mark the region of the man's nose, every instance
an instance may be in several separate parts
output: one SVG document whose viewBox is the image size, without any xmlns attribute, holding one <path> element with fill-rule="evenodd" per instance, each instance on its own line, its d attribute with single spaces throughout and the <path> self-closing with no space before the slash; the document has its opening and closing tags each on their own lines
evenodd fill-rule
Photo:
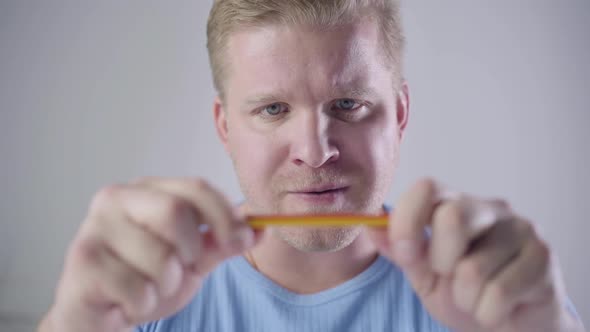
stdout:
<svg viewBox="0 0 590 332">
<path fill-rule="evenodd" d="M 335 161 L 339 158 L 339 150 L 329 132 L 329 123 L 331 120 L 324 114 L 319 114 L 310 112 L 302 115 L 295 125 L 293 139 L 291 145 L 291 156 L 294 163 L 298 165 L 305 164 L 313 168 L 318 168 L 327 163 Z"/>
</svg>

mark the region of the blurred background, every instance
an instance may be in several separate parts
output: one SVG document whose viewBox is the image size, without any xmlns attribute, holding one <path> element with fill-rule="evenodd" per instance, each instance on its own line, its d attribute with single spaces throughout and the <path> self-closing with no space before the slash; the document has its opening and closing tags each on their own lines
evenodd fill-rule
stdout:
<svg viewBox="0 0 590 332">
<path fill-rule="evenodd" d="M 211 1 L 158 1 L 0 0 L 0 332 L 30 331 L 50 304 L 66 250 L 85 215 L 92 195 L 105 184 L 127 181 L 143 175 L 204 177 L 237 201 L 241 195 L 231 165 L 214 133 L 211 107 L 214 96 L 205 45 L 205 25 Z M 397 178 L 389 199 L 391 203 L 419 177 L 430 175 L 457 189 L 487 196 L 499 196 L 508 199 L 519 213 L 535 221 L 560 258 L 569 293 L 587 325 L 590 321 L 590 261 L 587 246 L 590 229 L 590 147 L 590 34 L 590 2 L 586 0 L 489 0 L 483 1 L 449 0 L 445 1 L 404 1 L 403 14 L 407 37 L 406 72 L 411 91 L 411 113 Z"/>
</svg>

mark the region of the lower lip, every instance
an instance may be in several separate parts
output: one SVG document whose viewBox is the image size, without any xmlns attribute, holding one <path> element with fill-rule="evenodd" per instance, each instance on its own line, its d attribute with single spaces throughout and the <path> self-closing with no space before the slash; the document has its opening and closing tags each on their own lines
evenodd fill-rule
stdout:
<svg viewBox="0 0 590 332">
<path fill-rule="evenodd" d="M 307 202 L 314 203 L 318 203 L 327 204 L 334 203 L 340 199 L 342 199 L 347 189 L 348 188 L 340 188 L 342 189 L 333 190 L 317 194 L 313 193 L 299 193 L 301 192 L 289 193 L 297 198 Z"/>
</svg>

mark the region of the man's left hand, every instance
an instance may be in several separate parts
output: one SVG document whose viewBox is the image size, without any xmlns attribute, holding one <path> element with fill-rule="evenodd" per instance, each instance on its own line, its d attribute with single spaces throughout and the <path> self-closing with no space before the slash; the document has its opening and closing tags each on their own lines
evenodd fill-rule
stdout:
<svg viewBox="0 0 590 332">
<path fill-rule="evenodd" d="M 403 196 L 391 215 L 387 231 L 372 229 L 370 233 L 381 254 L 389 258 L 403 270 L 424 305 L 433 317 L 453 330 L 466 332 L 483 331 L 516 332 L 565 331 L 583 331 L 582 325 L 566 307 L 566 296 L 557 262 L 549 246 L 540 236 L 531 222 L 512 212 L 508 204 L 500 200 L 485 200 L 461 194 L 454 194 L 443 189 L 434 180 L 426 179 L 420 181 Z"/>
</svg>

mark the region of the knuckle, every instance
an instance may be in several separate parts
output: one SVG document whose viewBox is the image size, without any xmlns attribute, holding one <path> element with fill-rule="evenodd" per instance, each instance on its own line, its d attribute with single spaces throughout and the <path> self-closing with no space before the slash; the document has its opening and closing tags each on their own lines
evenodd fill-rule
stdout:
<svg viewBox="0 0 590 332">
<path fill-rule="evenodd" d="M 78 237 L 85 241 L 95 241 L 102 237 L 107 230 L 105 229 L 109 228 L 105 225 L 111 220 L 104 218 L 99 214 L 95 212 L 95 214 L 87 217 L 81 225 Z"/>
<path fill-rule="evenodd" d="M 175 254 L 173 248 L 166 244 L 160 244 L 155 248 L 153 253 L 149 253 L 154 256 L 155 266 L 154 270 L 159 275 L 157 279 L 161 279 L 161 275 L 163 274 L 166 267 L 170 266 L 174 263 L 176 259 Z"/>
<path fill-rule="evenodd" d="M 503 209 L 510 210 L 511 208 L 510 204 L 506 199 L 502 198 L 495 198 L 491 200 L 492 205 L 498 206 L 499 207 Z"/>
<path fill-rule="evenodd" d="M 186 180 L 188 185 L 192 187 L 196 190 L 201 191 L 209 190 L 211 188 L 209 184 L 205 179 L 198 177 L 194 178 L 190 178 Z"/>
<path fill-rule="evenodd" d="M 438 187 L 436 182 L 433 178 L 427 177 L 426 177 L 417 181 L 414 187 L 414 191 L 421 197 L 429 198 L 433 198 L 437 196 Z"/>
<path fill-rule="evenodd" d="M 466 225 L 467 221 L 462 205 L 457 201 L 453 201 L 442 204 L 437 211 L 439 222 L 449 227 L 456 228 L 460 228 Z"/>
<path fill-rule="evenodd" d="M 518 232 L 523 235 L 528 236 L 536 234 L 536 230 L 534 224 L 527 220 L 519 220 L 517 219 L 516 223 L 515 221 L 515 226 Z"/>
<path fill-rule="evenodd" d="M 548 265 L 551 257 L 551 251 L 549 246 L 548 243 L 540 239 L 537 239 L 533 247 L 533 251 L 535 255 L 539 258 L 543 266 L 544 265 Z"/>
<path fill-rule="evenodd" d="M 162 213 L 165 219 L 174 222 L 185 219 L 189 217 L 191 212 L 191 209 L 187 202 L 179 198 L 174 197 L 170 196 L 165 196 L 162 203 Z"/>
<path fill-rule="evenodd" d="M 134 302 L 140 307 L 147 302 L 155 295 L 155 288 L 152 282 L 145 280 L 135 283 L 136 287 L 135 291 Z"/>
<path fill-rule="evenodd" d="M 545 299 L 552 300 L 557 299 L 559 295 L 559 293 L 555 286 L 551 283 L 547 282 L 545 286 L 540 291 L 540 297 Z"/>
<path fill-rule="evenodd" d="M 531 222 L 529 222 L 530 230 L 530 235 L 531 235 L 536 239 L 542 239 L 542 230 L 539 225 Z"/>
<path fill-rule="evenodd" d="M 77 295 L 83 303 L 91 305 L 98 299 L 105 297 L 105 287 L 104 282 L 102 279 L 95 276 L 90 276 L 82 283 L 76 283 L 76 287 Z"/>
<path fill-rule="evenodd" d="M 129 319 L 133 321 L 138 321 L 153 311 L 156 306 L 157 299 L 157 295 L 155 287 L 153 283 L 147 280 L 142 280 L 131 283 L 130 288 L 130 292 L 126 300 L 127 303 L 124 306 Z"/>
<path fill-rule="evenodd" d="M 493 282 L 488 285 L 487 294 L 489 297 L 491 303 L 495 305 L 500 305 L 506 302 L 508 298 L 509 294 L 508 287 L 504 284 L 500 282 Z"/>
<path fill-rule="evenodd" d="M 475 260 L 465 260 L 467 261 L 460 262 L 457 267 L 457 278 L 463 282 L 472 285 L 477 285 L 483 283 L 485 278 L 486 278 L 484 265 Z"/>
<path fill-rule="evenodd" d="M 115 184 L 109 185 L 104 187 L 97 191 L 92 200 L 90 206 L 90 211 L 98 211 L 106 207 L 111 205 L 116 199 L 117 195 L 122 189 L 122 185 Z"/>
<path fill-rule="evenodd" d="M 99 253 L 101 249 L 100 247 L 101 245 L 96 236 L 89 234 L 82 234 L 75 239 L 70 248 L 69 253 L 70 259 L 77 263 L 80 263 L 84 265 L 93 263 L 97 260 Z"/>
<path fill-rule="evenodd" d="M 181 263 L 177 256 L 173 254 L 168 254 L 162 261 L 162 267 L 158 270 L 157 283 L 158 289 L 161 294 L 165 296 L 172 294 L 177 290 L 181 283 L 183 277 L 183 273 Z"/>
</svg>

